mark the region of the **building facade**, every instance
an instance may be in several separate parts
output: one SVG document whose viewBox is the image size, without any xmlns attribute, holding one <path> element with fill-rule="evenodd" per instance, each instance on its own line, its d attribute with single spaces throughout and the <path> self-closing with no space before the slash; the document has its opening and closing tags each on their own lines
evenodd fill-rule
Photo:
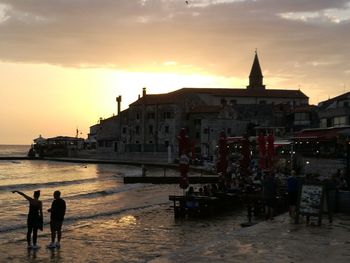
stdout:
<svg viewBox="0 0 350 263">
<path fill-rule="evenodd" d="M 346 125 L 350 125 L 350 91 L 334 98 L 323 101 L 318 104 L 318 108 L 319 120 L 320 121 L 319 126 L 322 128 L 342 126 Z"/>
<path fill-rule="evenodd" d="M 255 55 L 249 78 L 249 85 L 243 89 L 201 88 L 184 88 L 164 94 L 147 94 L 146 88 L 143 89 L 142 95 L 125 110 L 110 118 L 100 121 L 99 127 L 92 126 L 96 131 L 97 151 L 112 151 L 117 153 L 136 152 L 144 153 L 165 152 L 172 152 L 175 157 L 178 151 L 177 136 L 181 128 L 186 128 L 191 141 L 193 154 L 209 158 L 215 155 L 216 143 L 221 131 L 225 131 L 228 136 L 241 136 L 247 132 L 247 127 L 287 127 L 291 129 L 297 124 L 301 127 L 308 128 L 311 124 L 310 116 L 305 118 L 304 122 L 295 123 L 294 113 L 296 109 L 309 106 L 308 102 L 309 98 L 299 90 L 267 89 L 263 83 L 263 78 L 257 53 Z M 120 95 L 116 100 L 120 103 Z"/>
</svg>

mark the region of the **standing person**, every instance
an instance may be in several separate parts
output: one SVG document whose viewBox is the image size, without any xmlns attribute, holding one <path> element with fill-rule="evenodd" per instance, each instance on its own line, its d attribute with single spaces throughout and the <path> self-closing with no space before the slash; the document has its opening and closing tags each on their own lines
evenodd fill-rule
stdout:
<svg viewBox="0 0 350 263">
<path fill-rule="evenodd" d="M 51 213 L 50 219 L 51 239 L 51 243 L 46 247 L 51 248 L 58 248 L 60 247 L 61 235 L 61 230 L 66 210 L 66 204 L 64 200 L 59 196 L 61 196 L 61 192 L 59 191 L 55 191 L 53 195 L 54 196 L 54 200 L 52 203 L 51 208 L 47 211 Z M 57 243 L 55 243 L 56 234 L 57 232 Z"/>
<path fill-rule="evenodd" d="M 297 204 L 299 189 L 299 183 L 297 178 L 296 177 L 296 172 L 293 170 L 287 180 L 288 202 L 289 200 L 289 214 L 293 219 L 295 216 L 296 208 Z"/>
<path fill-rule="evenodd" d="M 12 191 L 12 193 L 17 193 L 22 196 L 29 201 L 29 210 L 27 220 L 27 243 L 29 250 L 30 248 L 37 249 L 41 247 L 37 245 L 37 235 L 38 229 L 42 230 L 43 226 L 43 222 L 42 203 L 39 199 L 40 195 L 40 190 L 34 191 L 33 198 L 32 198 L 20 191 L 14 190 L 16 191 Z M 31 236 L 33 232 L 33 245 L 31 245 Z"/>
<path fill-rule="evenodd" d="M 274 209 L 276 204 L 277 190 L 277 183 L 272 172 L 268 171 L 270 172 L 265 173 L 263 187 L 263 191 L 266 208 L 266 219 L 273 219 L 274 213 Z"/>
</svg>

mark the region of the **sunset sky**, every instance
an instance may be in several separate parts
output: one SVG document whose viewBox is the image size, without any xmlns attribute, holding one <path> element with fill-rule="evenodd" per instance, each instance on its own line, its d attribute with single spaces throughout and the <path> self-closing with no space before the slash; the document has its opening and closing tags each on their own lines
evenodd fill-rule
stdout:
<svg viewBox="0 0 350 263">
<path fill-rule="evenodd" d="M 108 118 L 117 112 L 115 97 L 122 95 L 122 110 L 136 99 L 145 86 L 148 93 L 164 93 L 184 87 L 244 88 L 248 83 L 248 77 L 255 52 L 257 48 L 266 88 L 291 89 L 300 89 L 308 96 L 312 105 L 350 90 L 350 0 L 190 0 L 188 4 L 181 0 L 0 0 L 0 144 L 29 144 L 40 134 L 45 137 L 60 135 L 74 136 L 77 128 L 82 131 L 82 137 L 86 137 L 90 126 L 97 123 L 99 117 Z"/>
</svg>

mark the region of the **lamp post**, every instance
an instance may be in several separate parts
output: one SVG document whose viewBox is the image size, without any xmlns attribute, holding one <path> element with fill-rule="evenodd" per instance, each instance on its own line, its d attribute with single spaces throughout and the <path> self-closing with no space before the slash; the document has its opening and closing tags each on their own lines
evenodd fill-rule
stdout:
<svg viewBox="0 0 350 263">
<path fill-rule="evenodd" d="M 308 167 L 310 163 L 309 161 L 306 161 L 305 166 L 305 175 L 309 174 L 308 173 Z"/>
</svg>

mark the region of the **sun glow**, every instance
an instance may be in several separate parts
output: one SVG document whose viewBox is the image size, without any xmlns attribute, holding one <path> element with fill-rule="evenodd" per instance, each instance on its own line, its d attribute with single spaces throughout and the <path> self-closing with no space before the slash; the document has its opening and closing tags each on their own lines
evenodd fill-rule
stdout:
<svg viewBox="0 0 350 263">
<path fill-rule="evenodd" d="M 122 95 L 122 109 L 126 109 L 128 105 L 136 100 L 141 92 L 143 87 L 147 87 L 147 94 L 153 94 L 166 93 L 186 87 L 194 87 L 201 88 L 205 87 L 210 88 L 218 87 L 216 88 L 238 87 L 243 85 L 247 81 L 244 79 L 219 77 L 214 75 L 168 73 L 131 72 L 121 71 L 109 71 L 108 77 L 108 81 L 111 87 L 116 87 L 116 89 L 111 91 L 115 97 L 115 95 Z M 114 93 L 118 91 L 118 94 Z"/>
<path fill-rule="evenodd" d="M 10 124 L 2 128 L 2 138 L 6 138 L 2 143 L 28 144 L 41 133 L 45 138 L 60 135 L 74 136 L 77 127 L 82 133 L 85 138 L 89 132 L 89 127 L 97 123 L 100 118 L 107 118 L 117 114 L 116 96 L 122 95 L 122 110 L 128 108 L 130 104 L 138 99 L 138 94 L 141 94 L 143 86 L 147 88 L 147 94 L 165 93 L 185 87 L 214 88 L 245 87 L 247 80 L 230 77 L 223 77 L 202 73 L 189 73 L 178 71 L 182 73 L 156 72 L 138 72 L 124 71 L 107 68 L 68 68 L 43 64 L 23 64 L 0 62 L 0 70 L 2 74 L 2 87 L 8 87 L 0 90 L 2 101 L 0 105 L 0 111 L 4 114 L 0 115 L 0 122 Z M 27 105 L 30 101 L 30 106 L 24 109 L 20 105 Z M 172 66 L 177 67 L 174 63 L 169 62 Z"/>
</svg>

